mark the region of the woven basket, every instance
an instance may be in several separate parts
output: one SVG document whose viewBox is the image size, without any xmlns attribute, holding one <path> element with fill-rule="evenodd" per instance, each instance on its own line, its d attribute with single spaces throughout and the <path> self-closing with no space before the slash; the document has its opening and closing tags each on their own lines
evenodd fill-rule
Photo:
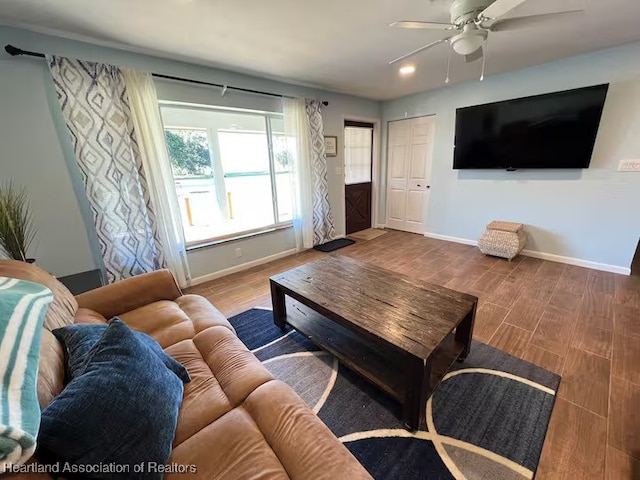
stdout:
<svg viewBox="0 0 640 480">
<path fill-rule="evenodd" d="M 478 241 L 478 247 L 483 254 L 496 256 L 508 259 L 510 261 L 518 255 L 525 247 L 527 239 L 527 235 L 525 230 L 521 227 L 517 232 L 513 232 L 498 230 L 487 229 Z"/>
</svg>

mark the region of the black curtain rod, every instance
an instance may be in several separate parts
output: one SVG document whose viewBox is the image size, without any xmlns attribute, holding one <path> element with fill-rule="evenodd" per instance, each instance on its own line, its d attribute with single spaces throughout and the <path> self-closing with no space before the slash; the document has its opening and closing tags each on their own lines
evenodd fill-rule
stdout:
<svg viewBox="0 0 640 480">
<path fill-rule="evenodd" d="M 189 79 L 181 77 L 155 73 L 151 73 L 153 77 L 179 81 L 183 82 L 222 88 L 223 91 L 227 89 L 249 93 L 282 98 L 294 98 L 294 97 L 268 92 L 238 87 L 230 86 L 197 80 Z M 12 56 L 28 56 L 40 58 L 45 58 L 45 54 L 23 50 L 12 45 L 5 45 L 5 51 Z M 329 105 L 329 101 L 322 101 L 321 103 L 325 106 Z"/>
</svg>

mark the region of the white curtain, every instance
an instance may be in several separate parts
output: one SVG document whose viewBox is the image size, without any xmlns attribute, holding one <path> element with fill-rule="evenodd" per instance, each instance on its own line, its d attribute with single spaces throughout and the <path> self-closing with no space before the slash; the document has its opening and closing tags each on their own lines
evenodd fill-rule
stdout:
<svg viewBox="0 0 640 480">
<path fill-rule="evenodd" d="M 293 160 L 292 165 L 293 169 L 294 197 L 294 217 L 293 221 L 296 239 L 296 245 L 298 250 L 314 247 L 313 210 L 313 201 L 311 171 L 311 157 L 308 140 L 311 135 L 306 114 L 305 100 L 301 98 L 297 99 L 283 98 L 283 109 L 285 124 L 285 130 Z"/>
<path fill-rule="evenodd" d="M 164 129 L 159 109 L 156 90 L 151 75 L 145 72 L 123 69 L 123 73 L 131 110 L 132 119 L 138 143 L 141 158 L 148 180 L 152 207 L 158 219 L 158 231 L 164 250 L 167 266 L 173 273 L 180 287 L 189 286 L 191 279 L 186 256 L 185 242 L 177 196 L 164 136 Z"/>
<path fill-rule="evenodd" d="M 320 102 L 304 98 L 294 99 L 283 98 L 283 107 L 286 136 L 295 144 L 289 147 L 293 150 L 294 190 L 295 194 L 294 225 L 298 250 L 319 245 L 331 240 L 335 237 L 335 230 L 328 197 L 327 165 L 324 144 L 324 133 Z"/>
</svg>

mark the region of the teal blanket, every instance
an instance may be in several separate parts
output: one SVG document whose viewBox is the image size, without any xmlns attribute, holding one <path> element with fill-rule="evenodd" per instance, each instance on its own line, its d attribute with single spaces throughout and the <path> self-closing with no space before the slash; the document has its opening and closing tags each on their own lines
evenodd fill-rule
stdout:
<svg viewBox="0 0 640 480">
<path fill-rule="evenodd" d="M 40 411 L 37 395 L 37 376 L 40 352 L 41 331 L 46 311 L 53 298 L 51 291 L 40 284 L 0 276 L 0 474 L 27 461 L 34 454 L 40 421 Z"/>
</svg>

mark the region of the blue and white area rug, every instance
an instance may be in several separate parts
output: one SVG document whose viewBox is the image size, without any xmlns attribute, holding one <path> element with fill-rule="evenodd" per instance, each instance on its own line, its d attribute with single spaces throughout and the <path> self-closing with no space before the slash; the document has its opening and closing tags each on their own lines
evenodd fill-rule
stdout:
<svg viewBox="0 0 640 480">
<path fill-rule="evenodd" d="M 376 479 L 392 480 L 465 478 L 469 479 L 518 480 L 534 478 L 560 378 L 561 377 L 474 340 L 469 356 L 464 363 L 455 363 L 427 404 L 427 431 L 408 432 L 402 425 L 399 404 L 320 349 L 302 335 L 288 327 L 284 332 L 274 325 L 271 310 L 253 309 L 230 318 L 239 337 L 275 376 L 293 388 Z"/>
</svg>

